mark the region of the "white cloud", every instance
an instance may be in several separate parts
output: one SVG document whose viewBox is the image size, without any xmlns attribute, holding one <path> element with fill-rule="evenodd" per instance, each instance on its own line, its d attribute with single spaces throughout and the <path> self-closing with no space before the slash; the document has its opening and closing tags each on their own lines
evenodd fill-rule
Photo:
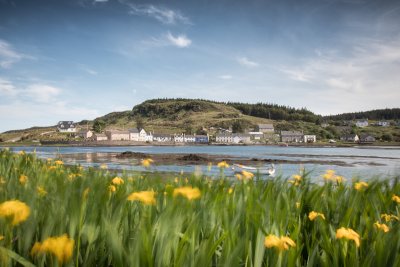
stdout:
<svg viewBox="0 0 400 267">
<path fill-rule="evenodd" d="M 313 78 L 312 77 L 310 74 L 303 70 L 286 68 L 281 68 L 279 70 L 289 75 L 290 79 L 303 82 L 311 82 L 309 81 Z"/>
<path fill-rule="evenodd" d="M 186 47 L 191 46 L 189 45 L 193 42 L 184 35 L 179 35 L 176 37 L 174 37 L 169 31 L 166 36 L 168 41 L 173 45 L 179 47 L 183 48 Z"/>
<path fill-rule="evenodd" d="M 108 0 L 94 0 L 95 3 L 99 3 L 108 2 Z"/>
<path fill-rule="evenodd" d="M 233 78 L 231 75 L 221 75 L 217 77 L 224 80 L 229 80 Z"/>
<path fill-rule="evenodd" d="M 259 66 L 259 63 L 249 60 L 247 57 L 241 57 L 237 58 L 238 63 L 246 67 L 252 68 L 255 67 Z"/>
<path fill-rule="evenodd" d="M 52 86 L 41 84 L 35 84 L 27 86 L 27 89 L 23 90 L 23 93 L 34 101 L 37 102 L 44 103 L 48 103 L 56 100 L 56 97 L 61 93 L 61 89 Z"/>
<path fill-rule="evenodd" d="M 9 81 L 5 79 L 1 78 L 0 79 L 0 96 L 13 96 L 17 95 L 18 92 L 14 85 Z"/>
<path fill-rule="evenodd" d="M 143 15 L 151 17 L 159 21 L 164 24 L 178 24 L 176 23 L 190 24 L 190 20 L 179 12 L 174 10 L 159 6 L 152 5 L 150 4 L 144 5 L 128 4 L 131 10 L 130 9 L 130 14 L 137 15 Z"/>
<path fill-rule="evenodd" d="M 89 74 L 93 75 L 97 75 L 98 73 L 97 71 L 93 70 L 93 69 L 83 65 L 80 65 L 80 69 Z"/>
<path fill-rule="evenodd" d="M 14 49 L 9 43 L 5 41 L 0 39 L 0 67 L 5 68 L 9 68 L 15 63 L 26 57 L 26 56 L 14 50 Z"/>
</svg>

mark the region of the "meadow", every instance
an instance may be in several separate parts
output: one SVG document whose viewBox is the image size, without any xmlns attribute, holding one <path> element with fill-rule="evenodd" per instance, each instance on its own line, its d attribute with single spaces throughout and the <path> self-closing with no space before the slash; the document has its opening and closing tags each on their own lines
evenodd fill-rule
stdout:
<svg viewBox="0 0 400 267">
<path fill-rule="evenodd" d="M 400 187 L 399 180 L 382 177 L 367 181 L 338 176 L 333 170 L 329 170 L 315 183 L 311 182 L 312 173 L 302 170 L 290 177 L 263 179 L 245 172 L 229 178 L 224 175 L 224 168 L 229 167 L 223 162 L 219 164 L 221 171 L 219 177 L 209 177 L 199 174 L 165 174 L 148 172 L 138 173 L 124 172 L 117 174 L 104 166 L 100 169 L 65 166 L 61 160 L 38 160 L 34 154 L 21 153 L 16 154 L 6 150 L 0 150 L 0 266 L 400 266 Z M 150 168 L 153 163 L 149 158 L 141 163 Z"/>
</svg>

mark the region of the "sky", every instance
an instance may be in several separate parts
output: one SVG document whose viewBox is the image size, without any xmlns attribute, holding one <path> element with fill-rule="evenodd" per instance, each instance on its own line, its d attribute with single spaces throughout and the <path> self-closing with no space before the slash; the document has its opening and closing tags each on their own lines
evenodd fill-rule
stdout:
<svg viewBox="0 0 400 267">
<path fill-rule="evenodd" d="M 146 100 L 156 98 L 199 98 L 220 101 L 236 101 L 250 103 L 272 103 L 299 108 L 305 107 L 318 114 L 325 115 L 385 108 L 399 108 L 400 97 L 400 1 L 394 0 L 262 0 L 177 0 L 160 1 L 106 0 L 34 0 L 0 0 L 0 132 L 36 126 L 55 125 L 58 121 L 92 119 L 110 112 L 128 110 Z"/>
</svg>

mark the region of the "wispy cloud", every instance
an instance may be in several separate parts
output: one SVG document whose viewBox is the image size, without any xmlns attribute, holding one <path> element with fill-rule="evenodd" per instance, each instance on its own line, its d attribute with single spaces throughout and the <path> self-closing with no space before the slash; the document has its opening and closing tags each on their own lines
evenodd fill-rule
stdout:
<svg viewBox="0 0 400 267">
<path fill-rule="evenodd" d="M 83 71 L 89 74 L 93 75 L 97 75 L 98 73 L 98 72 L 87 66 L 83 65 L 79 65 L 79 68 Z"/>
<path fill-rule="evenodd" d="M 15 50 L 12 46 L 12 45 L 5 41 L 0 39 L 0 67 L 5 68 L 9 68 L 15 63 L 23 59 L 24 58 L 28 58 L 27 56 L 20 53 L 16 51 Z"/>
<path fill-rule="evenodd" d="M 0 79 L 0 96 L 14 96 L 18 94 L 18 92 L 14 85 L 8 80 L 1 78 Z"/>
<path fill-rule="evenodd" d="M 224 75 L 221 75 L 217 77 L 224 80 L 229 80 L 233 78 L 231 75 L 226 75 L 228 74 Z"/>
<path fill-rule="evenodd" d="M 56 100 L 56 97 L 63 91 L 60 89 L 52 86 L 41 84 L 33 84 L 28 86 L 26 90 L 22 92 L 27 95 L 29 97 L 34 101 L 42 103 L 48 103 Z"/>
<path fill-rule="evenodd" d="M 144 5 L 138 5 L 130 3 L 126 3 L 130 8 L 130 14 L 134 15 L 138 15 L 147 16 L 155 19 L 159 21 L 164 24 L 176 24 L 180 23 L 185 24 L 191 24 L 190 20 L 179 11 L 170 9 L 165 7 L 148 4 Z"/>
<path fill-rule="evenodd" d="M 192 41 L 184 35 L 173 36 L 169 31 L 166 36 L 168 41 L 173 45 L 182 48 L 187 47 L 191 45 Z"/>
<path fill-rule="evenodd" d="M 259 63 L 258 63 L 254 61 L 249 60 L 247 57 L 241 57 L 237 58 L 238 63 L 242 65 L 243 66 L 251 68 L 259 66 Z"/>
</svg>

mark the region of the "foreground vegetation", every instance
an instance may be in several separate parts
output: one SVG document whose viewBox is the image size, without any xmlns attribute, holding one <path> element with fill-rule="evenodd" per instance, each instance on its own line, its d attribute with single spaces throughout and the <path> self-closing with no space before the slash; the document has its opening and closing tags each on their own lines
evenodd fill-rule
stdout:
<svg viewBox="0 0 400 267">
<path fill-rule="evenodd" d="M 1 266 L 125 266 L 400 266 L 400 231 L 399 227 L 400 187 L 398 180 L 348 181 L 328 170 L 324 177 L 317 178 L 321 183 L 310 183 L 310 174 L 303 171 L 286 180 L 281 177 L 270 180 L 261 180 L 246 172 L 231 178 L 224 177 L 223 170 L 228 164 L 220 163 L 221 175 L 212 179 L 203 175 L 165 177 L 151 173 L 135 174 L 123 173 L 118 177 L 103 166 L 102 170 L 89 169 L 85 170 L 78 166 L 64 167 L 61 160 L 40 161 L 32 154 L 15 154 L 3 149 L 0 154 L 0 254 Z M 152 160 L 143 160 L 143 165 L 151 168 Z"/>
</svg>

